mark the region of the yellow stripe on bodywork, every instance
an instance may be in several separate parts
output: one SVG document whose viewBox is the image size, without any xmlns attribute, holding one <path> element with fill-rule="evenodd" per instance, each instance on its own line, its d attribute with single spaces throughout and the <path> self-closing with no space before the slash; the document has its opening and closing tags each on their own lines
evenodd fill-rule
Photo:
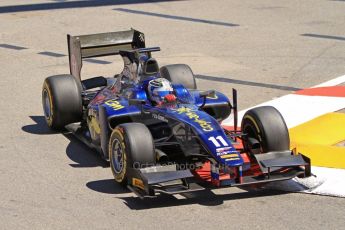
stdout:
<svg viewBox="0 0 345 230">
<path fill-rule="evenodd" d="M 98 135 L 100 134 L 100 126 L 95 117 L 91 116 L 93 117 L 88 118 L 90 119 L 89 121 L 89 125 L 92 130 Z"/>
<path fill-rule="evenodd" d="M 298 152 L 302 153 L 311 159 L 311 165 L 318 166 L 336 168 L 341 168 L 345 169 L 345 147 L 335 145 L 338 143 L 345 140 L 345 114 L 341 113 L 329 113 L 324 115 L 302 124 L 289 130 L 291 142 L 291 148 L 296 148 Z"/>
<path fill-rule="evenodd" d="M 234 158 L 234 157 L 238 158 L 238 154 L 234 153 L 236 154 L 230 154 L 219 156 L 224 159 L 225 158 Z"/>
</svg>

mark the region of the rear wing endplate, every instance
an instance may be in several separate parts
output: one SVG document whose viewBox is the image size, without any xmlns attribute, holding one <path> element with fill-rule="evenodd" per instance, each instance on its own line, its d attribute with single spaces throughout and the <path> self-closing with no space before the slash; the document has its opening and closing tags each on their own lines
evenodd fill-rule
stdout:
<svg viewBox="0 0 345 230">
<path fill-rule="evenodd" d="M 68 34 L 67 37 L 68 49 L 69 57 L 70 73 L 80 82 L 81 78 L 82 59 L 86 58 L 106 56 L 111 55 L 118 55 L 120 50 L 129 50 L 141 48 L 145 48 L 145 39 L 144 34 L 136 30 L 132 29 L 127 31 L 112 32 L 86 35 L 73 36 Z"/>
</svg>

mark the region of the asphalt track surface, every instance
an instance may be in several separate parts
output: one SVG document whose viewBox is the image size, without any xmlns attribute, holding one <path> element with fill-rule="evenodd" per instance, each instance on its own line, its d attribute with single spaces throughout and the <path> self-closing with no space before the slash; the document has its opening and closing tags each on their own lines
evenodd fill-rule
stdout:
<svg viewBox="0 0 345 230">
<path fill-rule="evenodd" d="M 75 35 L 128 29 L 132 27 L 145 32 L 148 46 L 160 46 L 163 51 L 155 55 L 160 64 L 184 63 L 189 64 L 198 76 L 198 85 L 200 89 L 214 88 L 230 95 L 233 87 L 239 90 L 240 110 L 299 89 L 306 88 L 345 74 L 345 2 L 341 0 L 285 1 L 253 1 L 249 0 L 235 1 L 224 0 L 212 1 L 59 1 L 0 1 L 0 109 L 0 125 L 0 229 L 202 229 L 342 229 L 345 222 L 344 211 L 345 199 L 296 193 L 286 193 L 269 190 L 254 190 L 230 188 L 172 197 L 166 196 L 143 201 L 114 183 L 108 164 L 72 137 L 52 132 L 47 127 L 42 116 L 41 99 L 41 89 L 44 78 L 50 75 L 68 73 L 66 34 L 70 33 Z M 84 67 L 84 76 L 112 75 L 120 71 L 122 64 L 117 56 L 104 59 L 89 60 Z M 297 111 L 295 116 L 304 116 Z"/>
</svg>

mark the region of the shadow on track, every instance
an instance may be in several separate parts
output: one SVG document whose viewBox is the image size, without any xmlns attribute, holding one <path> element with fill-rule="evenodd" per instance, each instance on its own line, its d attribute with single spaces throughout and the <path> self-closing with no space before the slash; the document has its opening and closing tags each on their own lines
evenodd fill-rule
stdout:
<svg viewBox="0 0 345 230">
<path fill-rule="evenodd" d="M 29 116 L 35 123 L 36 124 L 26 125 L 21 128 L 24 132 L 25 132 L 33 134 L 42 135 L 44 135 L 57 134 L 58 132 L 51 130 L 47 125 L 44 116 Z"/>
<path fill-rule="evenodd" d="M 109 167 L 109 162 L 105 161 L 101 157 L 95 150 L 91 149 L 84 144 L 72 135 L 73 134 L 67 133 L 62 134 L 68 139 L 71 140 L 66 149 L 66 154 L 71 160 L 75 162 L 75 164 L 70 164 L 71 167 L 78 168 L 98 167 L 102 167 L 105 168 Z"/>
<path fill-rule="evenodd" d="M 105 180 L 91 181 L 86 184 L 87 187 L 92 190 L 101 193 L 118 195 L 123 194 L 129 194 L 124 197 L 116 197 L 116 199 L 121 199 L 128 208 L 132 210 L 144 210 L 149 209 L 170 207 L 197 204 L 204 206 L 215 206 L 222 205 L 226 201 L 244 199 L 250 199 L 269 196 L 270 197 L 288 194 L 289 192 L 275 190 L 271 189 L 261 188 L 254 189 L 249 187 L 241 187 L 241 192 L 234 192 L 230 191 L 226 194 L 215 194 L 211 188 L 205 188 L 205 190 L 189 193 L 180 194 L 183 198 L 178 198 L 177 196 L 164 194 L 160 194 L 156 197 L 142 199 L 136 196 L 129 190 L 118 184 L 112 179 L 107 179 Z"/>
<path fill-rule="evenodd" d="M 91 181 L 86 184 L 87 187 L 92 190 L 98 192 L 108 194 L 117 194 L 130 193 L 130 191 L 124 187 L 116 183 L 114 179 L 104 179 L 106 180 Z"/>
<path fill-rule="evenodd" d="M 287 192 L 263 189 L 259 190 L 225 194 L 218 195 L 213 193 L 212 190 L 207 189 L 202 191 L 192 193 L 180 194 L 187 199 L 179 199 L 174 196 L 168 195 L 161 195 L 155 198 L 151 198 L 143 200 L 137 197 L 130 197 L 118 198 L 123 200 L 128 207 L 133 210 L 141 210 L 166 207 L 171 207 L 185 205 L 197 204 L 205 206 L 214 206 L 223 205 L 224 201 L 244 199 L 249 199 L 259 197 L 271 196 L 275 196 L 287 194 Z"/>
<path fill-rule="evenodd" d="M 77 139 L 71 134 L 67 132 L 63 133 L 57 132 L 50 129 L 47 125 L 44 116 L 29 116 L 36 124 L 26 125 L 22 127 L 22 130 L 28 133 L 40 135 L 63 134 L 70 142 L 66 148 L 66 154 L 71 160 L 76 163 L 70 164 L 71 167 L 79 168 L 96 167 L 102 167 L 106 168 L 109 167 L 109 163 L 101 158 L 99 154 L 95 151 L 89 148 Z"/>
</svg>

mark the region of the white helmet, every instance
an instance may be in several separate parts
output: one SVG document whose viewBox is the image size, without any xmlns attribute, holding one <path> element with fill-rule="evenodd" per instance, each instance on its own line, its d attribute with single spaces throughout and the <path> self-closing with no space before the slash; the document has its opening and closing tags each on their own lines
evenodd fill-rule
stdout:
<svg viewBox="0 0 345 230">
<path fill-rule="evenodd" d="M 157 78 L 152 80 L 151 80 L 148 85 L 148 90 L 149 96 L 151 100 L 156 102 L 157 103 L 164 101 L 165 96 L 173 93 L 173 89 L 171 84 L 167 79 L 163 78 Z"/>
</svg>

